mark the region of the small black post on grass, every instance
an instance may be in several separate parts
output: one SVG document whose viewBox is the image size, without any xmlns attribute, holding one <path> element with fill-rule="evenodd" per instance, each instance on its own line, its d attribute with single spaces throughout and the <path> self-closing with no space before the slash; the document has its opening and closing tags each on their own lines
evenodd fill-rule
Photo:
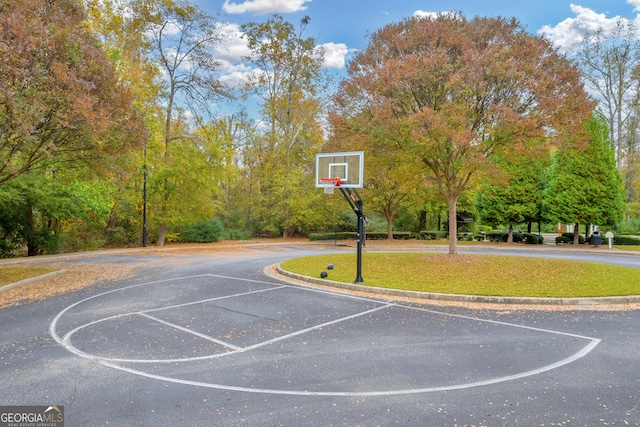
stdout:
<svg viewBox="0 0 640 427">
<path fill-rule="evenodd" d="M 355 189 L 339 187 L 342 194 L 356 214 L 358 223 L 357 224 L 357 257 L 356 278 L 354 283 L 360 283 L 364 282 L 362 275 L 362 254 L 366 239 L 366 235 L 365 228 L 366 218 L 363 211 L 363 201 Z"/>
</svg>

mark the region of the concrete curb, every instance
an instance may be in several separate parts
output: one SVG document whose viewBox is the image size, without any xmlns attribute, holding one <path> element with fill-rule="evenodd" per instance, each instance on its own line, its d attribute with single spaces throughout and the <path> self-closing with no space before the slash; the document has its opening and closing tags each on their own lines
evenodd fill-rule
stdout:
<svg viewBox="0 0 640 427">
<path fill-rule="evenodd" d="M 5 292 L 16 287 L 53 277 L 64 274 L 68 271 L 63 269 L 60 270 L 33 277 L 16 282 L 2 286 L 0 286 L 0 293 Z"/>
<path fill-rule="evenodd" d="M 497 304 L 503 304 L 573 306 L 606 305 L 640 303 L 640 296 L 622 296 L 587 298 L 541 298 L 519 297 L 505 297 L 447 294 L 409 291 L 360 285 L 352 283 L 345 283 L 305 276 L 290 272 L 282 269 L 280 264 L 275 264 L 275 271 L 280 275 L 312 284 L 334 287 L 340 289 L 373 293 L 386 296 L 410 298 L 439 301 Z"/>
</svg>

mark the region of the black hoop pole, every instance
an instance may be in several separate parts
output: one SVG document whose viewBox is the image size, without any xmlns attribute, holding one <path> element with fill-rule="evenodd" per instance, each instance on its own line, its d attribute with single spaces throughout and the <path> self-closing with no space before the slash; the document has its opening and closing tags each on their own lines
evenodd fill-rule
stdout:
<svg viewBox="0 0 640 427">
<path fill-rule="evenodd" d="M 358 222 L 357 225 L 357 257 L 356 278 L 354 283 L 360 283 L 364 282 L 362 275 L 362 254 L 366 239 L 365 226 L 366 218 L 363 211 L 363 202 L 359 195 L 355 189 L 339 187 L 342 194 L 356 214 Z"/>
</svg>

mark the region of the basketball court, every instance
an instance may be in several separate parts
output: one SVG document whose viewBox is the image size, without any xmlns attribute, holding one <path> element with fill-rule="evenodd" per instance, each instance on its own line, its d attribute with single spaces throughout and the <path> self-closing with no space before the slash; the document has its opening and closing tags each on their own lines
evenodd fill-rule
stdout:
<svg viewBox="0 0 640 427">
<path fill-rule="evenodd" d="M 91 296 L 66 307 L 51 322 L 49 330 L 55 340 L 72 353 L 105 366 L 132 374 L 178 384 L 244 392 L 291 395 L 346 396 L 389 396 L 464 389 L 502 383 L 556 369 L 584 357 L 598 345 L 599 339 L 580 335 L 458 315 L 384 301 L 319 290 L 276 281 L 260 281 L 207 274 L 137 284 Z"/>
<path fill-rule="evenodd" d="M 105 366 L 132 374 L 178 384 L 244 392 L 290 395 L 343 396 L 381 396 L 414 394 L 472 388 L 520 379 L 564 366 L 585 356 L 600 343 L 598 338 L 454 314 L 386 301 L 317 289 L 276 280 L 259 280 L 210 274 L 199 274 L 135 284 L 88 297 L 70 305 L 56 315 L 49 328 L 54 339 L 72 353 Z M 316 186 L 331 195 L 337 188 L 358 218 L 358 264 L 355 282 L 362 282 L 361 259 L 366 219 L 358 189 L 363 187 L 364 156 L 362 152 L 317 154 L 316 159 Z"/>
</svg>

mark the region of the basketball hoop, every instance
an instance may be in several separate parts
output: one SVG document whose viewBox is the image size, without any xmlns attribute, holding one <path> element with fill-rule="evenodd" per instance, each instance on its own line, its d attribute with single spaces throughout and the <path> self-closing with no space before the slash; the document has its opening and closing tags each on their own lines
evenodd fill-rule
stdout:
<svg viewBox="0 0 640 427">
<path fill-rule="evenodd" d="M 325 195 L 326 194 L 333 194 L 334 192 L 334 188 L 336 187 L 340 187 L 341 183 L 341 179 L 338 177 L 335 178 L 319 178 L 319 181 L 324 190 Z"/>
</svg>

